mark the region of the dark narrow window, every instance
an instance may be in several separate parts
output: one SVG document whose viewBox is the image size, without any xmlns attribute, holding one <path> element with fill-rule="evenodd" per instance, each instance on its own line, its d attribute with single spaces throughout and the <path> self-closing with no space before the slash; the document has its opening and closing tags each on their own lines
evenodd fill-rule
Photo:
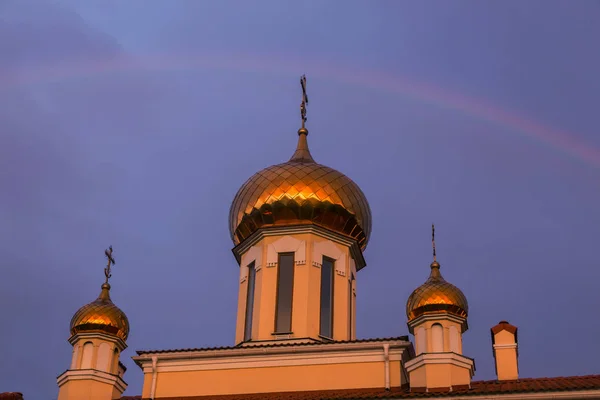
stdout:
<svg viewBox="0 0 600 400">
<path fill-rule="evenodd" d="M 246 309 L 245 322 L 244 341 L 251 340 L 252 332 L 252 323 L 254 302 L 255 286 L 255 278 L 256 272 L 255 267 L 255 263 L 254 261 L 248 265 L 247 297 L 246 298 Z"/>
<path fill-rule="evenodd" d="M 353 334 L 353 311 L 354 313 L 353 306 L 353 289 L 354 279 L 355 279 L 353 274 L 351 274 L 351 279 L 349 280 L 348 291 L 348 303 L 349 325 L 349 340 L 352 340 Z"/>
<path fill-rule="evenodd" d="M 294 271 L 294 253 L 280 253 L 278 261 L 277 294 L 276 307 L 275 330 L 276 333 L 290 333 L 292 329 L 291 325 L 292 319 L 292 302 Z"/>
<path fill-rule="evenodd" d="M 321 282 L 320 305 L 320 335 L 329 338 L 333 338 L 333 307 L 334 265 L 334 261 L 324 256 L 321 269 Z"/>
</svg>

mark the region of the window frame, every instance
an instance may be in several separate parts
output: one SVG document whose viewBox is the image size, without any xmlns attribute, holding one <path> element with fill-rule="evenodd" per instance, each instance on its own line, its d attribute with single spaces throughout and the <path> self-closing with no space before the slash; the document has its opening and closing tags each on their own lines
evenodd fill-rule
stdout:
<svg viewBox="0 0 600 400">
<path fill-rule="evenodd" d="M 278 253 L 277 272 L 276 293 L 274 327 L 274 334 L 279 335 L 288 334 L 292 333 L 293 304 L 294 296 L 293 296 L 295 277 L 295 252 L 282 252 Z M 290 291 L 289 303 L 290 301 L 289 321 L 289 325 L 288 329 L 282 330 L 278 330 L 278 326 L 280 317 L 280 313 L 279 308 L 281 304 L 280 297 L 281 277 L 282 265 L 281 260 L 283 256 L 291 256 L 291 280 L 289 289 Z"/>
<path fill-rule="evenodd" d="M 336 260 L 330 257 L 324 255 L 322 259 L 321 268 L 320 280 L 319 313 L 319 336 L 325 338 L 329 339 L 333 339 L 334 333 L 334 325 L 335 283 L 335 264 Z M 323 320 L 322 313 L 323 315 L 323 283 L 324 267 L 326 262 L 330 263 L 330 286 L 329 288 L 330 292 L 329 296 L 330 300 L 329 322 L 330 332 L 324 332 L 322 324 Z M 325 333 L 331 333 L 329 335 Z"/>
<path fill-rule="evenodd" d="M 256 287 L 256 263 L 254 259 L 253 261 L 249 263 L 247 267 L 248 269 L 246 299 L 245 319 L 244 326 L 244 341 L 250 341 L 252 338 L 253 321 L 254 313 L 255 287 Z M 249 307 L 250 299 L 252 300 L 251 307 Z"/>
<path fill-rule="evenodd" d="M 353 327 L 354 319 L 354 305 L 355 301 L 354 300 L 355 296 L 354 295 L 354 291 L 355 275 L 351 271 L 350 275 L 350 279 L 348 285 L 348 291 L 349 289 L 348 298 L 348 303 L 349 325 L 349 340 L 352 340 L 354 331 L 354 325 Z"/>
</svg>

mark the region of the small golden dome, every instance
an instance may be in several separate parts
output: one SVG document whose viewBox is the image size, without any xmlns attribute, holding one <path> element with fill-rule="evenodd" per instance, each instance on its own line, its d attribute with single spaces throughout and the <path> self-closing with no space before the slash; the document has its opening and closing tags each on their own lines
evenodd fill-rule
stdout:
<svg viewBox="0 0 600 400">
<path fill-rule="evenodd" d="M 406 312 L 409 322 L 421 315 L 427 312 L 437 312 L 441 311 L 467 318 L 468 312 L 468 306 L 467 299 L 459 288 L 445 281 L 440 272 L 440 264 L 435 260 L 431 265 L 431 274 L 425 283 L 413 291 L 408 299 L 406 307 Z"/>
<path fill-rule="evenodd" d="M 229 219 L 230 231 L 234 244 L 238 244 L 262 227 L 284 224 L 290 225 L 307 223 L 319 225 L 354 238 L 362 249 L 366 248 L 371 229 L 371 214 L 369 205 L 365 196 L 359 187 L 349 178 L 335 170 L 315 162 L 310 153 L 307 142 L 307 130 L 303 128 L 298 131 L 299 137 L 296 151 L 288 162 L 271 166 L 260 171 L 248 179 L 238 191 L 231 205 Z"/>
<path fill-rule="evenodd" d="M 73 317 L 70 324 L 70 329 L 71 335 L 81 332 L 90 332 L 99 331 L 115 335 L 123 340 L 127 339 L 129 332 L 129 323 L 126 314 L 121 310 L 111 301 L 109 291 L 111 286 L 107 283 L 104 283 L 99 297 L 94 301 L 80 308 Z"/>
</svg>

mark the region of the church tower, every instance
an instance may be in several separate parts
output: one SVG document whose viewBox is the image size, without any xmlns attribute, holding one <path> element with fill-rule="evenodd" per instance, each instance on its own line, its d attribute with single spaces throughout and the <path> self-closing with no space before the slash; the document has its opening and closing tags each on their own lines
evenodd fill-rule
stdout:
<svg viewBox="0 0 600 400">
<path fill-rule="evenodd" d="M 467 329 L 468 304 L 466 298 L 460 289 L 446 281 L 440 273 L 440 265 L 437 260 L 435 246 L 435 228 L 432 224 L 433 261 L 430 266 L 431 270 L 430 275 L 426 282 L 412 292 L 408 299 L 406 307 L 409 331 L 415 336 L 416 357 L 404 364 L 409 375 L 411 391 L 451 390 L 460 388 L 469 387 L 475 368 L 473 359 L 466 357 L 462 355 L 462 335 Z"/>
<path fill-rule="evenodd" d="M 305 126 L 308 99 L 306 95 L 306 80 L 304 75 L 301 79 L 302 94 L 301 111 L 302 125 L 298 132 L 298 141 L 296 149 L 289 161 L 263 169 L 248 179 L 237 192 L 230 209 L 230 233 L 235 245 L 233 252 L 240 266 L 239 295 L 235 344 L 251 345 L 255 343 L 286 340 L 293 342 L 355 340 L 355 307 L 356 273 L 366 265 L 362 253 L 367 245 L 371 228 L 371 214 L 365 195 L 355 183 L 340 172 L 316 162 L 311 155 L 307 141 L 308 131 Z"/>
<path fill-rule="evenodd" d="M 74 315 L 71 321 L 69 342 L 73 347 L 71 367 L 57 378 L 59 389 L 58 400 L 107 400 L 120 399 L 127 386 L 123 379 L 125 367 L 119 360 L 121 352 L 127 347 L 126 342 L 129 332 L 129 323 L 126 315 L 111 301 L 110 294 L 111 287 L 108 282 L 111 275 L 111 266 L 115 263 L 111 247 L 104 252 L 108 259 L 108 263 L 105 269 L 105 281 L 101 288 L 100 294 L 96 300 L 80 308 Z"/>
</svg>

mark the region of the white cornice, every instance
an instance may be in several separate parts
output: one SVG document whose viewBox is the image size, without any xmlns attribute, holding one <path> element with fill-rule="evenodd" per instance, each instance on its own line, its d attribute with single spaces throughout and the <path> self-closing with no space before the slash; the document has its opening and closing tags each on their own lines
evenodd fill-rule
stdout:
<svg viewBox="0 0 600 400">
<path fill-rule="evenodd" d="M 318 225 L 305 225 L 288 225 L 264 227 L 259 229 L 241 243 L 236 246 L 232 250 L 239 264 L 242 256 L 241 255 L 258 242 L 266 237 L 310 233 L 346 246 L 350 248 L 350 252 L 356 263 L 357 271 L 367 266 L 362 252 L 356 241 L 344 235 L 327 229 Z"/>
<path fill-rule="evenodd" d="M 511 343 L 513 344 L 493 344 L 493 348 L 496 349 L 517 349 L 518 345 L 515 343 Z"/>
<path fill-rule="evenodd" d="M 467 319 L 464 317 L 456 316 L 456 315 L 444 312 L 430 312 L 421 315 L 407 323 L 410 333 L 414 335 L 414 328 L 423 323 L 429 321 L 434 321 L 447 320 L 459 324 L 462 328 L 462 333 L 464 333 L 468 327 L 467 324 Z"/>
<path fill-rule="evenodd" d="M 256 362 L 270 362 L 270 360 L 280 360 L 279 365 L 286 360 L 293 362 L 314 360 L 334 357 L 339 360 L 343 360 L 347 356 L 366 356 L 378 354 L 382 360 L 383 354 L 383 343 L 390 344 L 390 354 L 401 354 L 412 345 L 408 341 L 394 340 L 395 341 L 383 342 L 334 343 L 319 345 L 307 345 L 272 347 L 250 347 L 230 349 L 176 352 L 167 352 L 147 353 L 131 358 L 144 369 L 151 367 L 152 357 L 156 356 L 159 363 L 159 369 L 167 361 L 193 361 L 195 365 L 211 364 L 216 365 L 222 361 L 222 363 L 234 363 L 252 360 Z"/>
<path fill-rule="evenodd" d="M 278 355 L 274 354 L 266 355 L 244 356 L 213 359 L 162 360 L 157 357 L 157 373 L 169 372 L 235 369 L 251 369 L 269 367 L 302 366 L 317 365 L 359 363 L 384 362 L 383 345 L 378 348 L 365 351 L 346 352 L 342 351 L 328 353 L 298 354 Z M 397 348 L 389 353 L 389 361 L 401 361 L 404 349 Z M 152 363 L 143 362 L 143 373 L 152 373 Z"/>
<path fill-rule="evenodd" d="M 468 369 L 471 377 L 474 375 L 475 367 L 473 359 L 454 353 L 423 353 L 418 356 L 406 362 L 405 367 L 409 373 L 422 366 L 429 364 L 449 364 L 463 368 Z"/>
<path fill-rule="evenodd" d="M 120 352 L 127 348 L 126 342 L 120 338 L 116 336 L 104 333 L 97 331 L 92 332 L 79 332 L 71 336 L 68 340 L 71 345 L 73 345 L 77 342 L 81 340 L 92 339 L 97 339 L 113 343 L 118 347 Z"/>
<path fill-rule="evenodd" d="M 59 388 L 69 381 L 80 380 L 90 380 L 117 387 L 118 392 L 123 393 L 127 387 L 127 384 L 120 376 L 93 369 L 86 369 L 82 370 L 67 370 L 57 378 Z"/>
</svg>

